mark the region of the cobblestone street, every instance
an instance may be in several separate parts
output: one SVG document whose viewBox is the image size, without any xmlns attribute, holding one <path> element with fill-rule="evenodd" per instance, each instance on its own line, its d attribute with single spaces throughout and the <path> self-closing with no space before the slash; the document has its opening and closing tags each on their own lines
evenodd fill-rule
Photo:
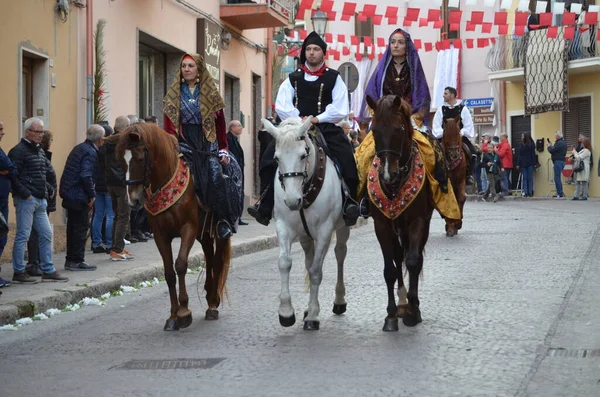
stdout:
<svg viewBox="0 0 600 397">
<path fill-rule="evenodd" d="M 229 277 L 228 294 L 218 322 L 204 322 L 205 300 L 198 301 L 196 275 L 187 276 L 194 323 L 177 334 L 161 331 L 169 311 L 166 283 L 108 300 L 106 307 L 88 307 L 0 334 L 0 380 L 2 397 L 24 396 L 382 396 L 599 396 L 600 392 L 600 337 L 599 203 L 558 200 L 504 201 L 497 203 L 467 202 L 464 228 L 456 238 L 445 238 L 443 221 L 434 215 L 419 289 L 423 322 L 412 329 L 401 325 L 398 333 L 381 332 L 387 304 L 382 257 L 371 224 L 352 231 L 346 266 L 347 313 L 339 317 L 332 314 L 336 268 L 332 249 L 326 258 L 321 294 L 321 331 L 303 332 L 301 320 L 289 329 L 280 327 L 277 314 L 279 289 L 278 248 L 235 258 Z M 295 243 L 291 283 L 292 301 L 299 321 L 308 303 L 300 245 Z"/>
</svg>

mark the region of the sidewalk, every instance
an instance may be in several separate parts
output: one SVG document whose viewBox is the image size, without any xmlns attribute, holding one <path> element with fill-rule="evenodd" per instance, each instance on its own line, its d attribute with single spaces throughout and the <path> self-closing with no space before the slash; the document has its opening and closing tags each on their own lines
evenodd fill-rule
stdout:
<svg viewBox="0 0 600 397">
<path fill-rule="evenodd" d="M 164 275 L 162 261 L 153 239 L 147 242 L 128 245 L 127 249 L 136 259 L 125 262 L 112 262 L 107 254 L 93 254 L 89 249 L 89 240 L 87 247 L 86 262 L 98 266 L 96 271 L 73 272 L 64 270 L 64 252 L 54 253 L 54 262 L 56 269 L 71 279 L 66 283 L 43 282 L 33 285 L 14 284 L 9 287 L 1 288 L 0 305 L 0 326 L 10 323 L 21 317 L 29 317 L 52 308 L 63 309 L 66 305 L 78 302 L 86 297 L 98 297 L 107 292 L 118 290 L 121 285 L 133 285 Z M 277 247 L 277 241 L 273 222 L 267 228 L 250 217 L 244 220 L 250 225 L 238 227 L 238 231 L 232 238 L 232 254 L 233 258 Z M 198 267 L 203 255 L 201 246 L 197 241 L 191 250 L 189 258 L 189 267 Z M 12 264 L 4 263 L 0 272 L 0 277 L 10 281 L 13 275 Z M 179 238 L 173 241 L 173 250 L 175 255 L 179 247 Z M 368 222 L 361 218 L 355 227 L 360 227 Z"/>
</svg>

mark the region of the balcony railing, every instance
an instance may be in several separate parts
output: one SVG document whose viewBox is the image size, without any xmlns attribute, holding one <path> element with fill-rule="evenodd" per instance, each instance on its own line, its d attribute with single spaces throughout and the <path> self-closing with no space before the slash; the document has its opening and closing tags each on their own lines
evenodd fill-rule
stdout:
<svg viewBox="0 0 600 397">
<path fill-rule="evenodd" d="M 221 6 L 221 19 L 241 29 L 249 29 L 284 26 L 291 24 L 295 20 L 296 7 L 299 0 L 227 0 Z"/>
<path fill-rule="evenodd" d="M 493 72 L 504 70 L 521 68 L 524 66 L 525 52 L 525 37 L 520 37 L 512 35 L 499 36 L 496 41 L 488 53 L 486 61 L 487 67 Z M 568 57 L 569 61 L 585 59 L 600 56 L 600 52 L 596 43 L 596 37 L 598 33 L 596 26 L 582 25 L 583 31 L 579 27 L 575 29 L 575 38 L 568 43 Z M 549 46 L 550 40 L 558 40 L 560 39 L 549 39 L 538 44 Z"/>
</svg>

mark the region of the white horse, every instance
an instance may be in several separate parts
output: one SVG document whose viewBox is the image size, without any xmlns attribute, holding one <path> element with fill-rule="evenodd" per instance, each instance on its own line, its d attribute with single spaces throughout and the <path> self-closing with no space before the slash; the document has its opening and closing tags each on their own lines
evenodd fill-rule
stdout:
<svg viewBox="0 0 600 397">
<path fill-rule="evenodd" d="M 317 153 L 317 148 L 309 137 L 312 116 L 303 121 L 299 118 L 290 118 L 276 127 L 267 120 L 262 120 L 264 127 L 275 139 L 275 158 L 278 163 L 278 175 L 275 184 L 274 218 L 280 251 L 279 260 L 279 267 L 281 278 L 281 287 L 279 313 L 280 324 L 286 328 L 295 324 L 295 314 L 289 290 L 289 276 L 292 264 L 290 253 L 292 243 L 298 238 L 305 253 L 305 264 L 310 282 L 310 295 L 308 309 L 304 314 L 304 330 L 319 330 L 319 308 L 318 293 L 322 278 L 322 266 L 332 238 L 333 232 L 336 231 L 336 241 L 335 252 L 338 269 L 333 311 L 336 315 L 346 312 L 345 289 L 343 278 L 343 266 L 347 251 L 347 243 L 350 233 L 349 227 L 345 225 L 342 215 L 341 183 L 332 159 L 324 158 L 326 165 L 323 183 L 319 194 L 308 208 L 303 208 L 308 196 L 304 195 L 303 190 L 311 181 L 314 174 L 316 180 L 320 175 L 316 167 L 320 167 L 319 157 L 324 156 L 321 152 Z"/>
</svg>

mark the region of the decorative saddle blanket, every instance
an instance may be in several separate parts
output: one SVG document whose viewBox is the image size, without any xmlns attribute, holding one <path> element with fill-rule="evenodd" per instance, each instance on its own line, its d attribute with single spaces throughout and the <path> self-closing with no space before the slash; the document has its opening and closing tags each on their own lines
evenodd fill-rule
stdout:
<svg viewBox="0 0 600 397">
<path fill-rule="evenodd" d="M 425 166 L 419 150 L 416 144 L 413 144 L 413 163 L 411 169 L 411 173 L 397 194 L 390 198 L 386 195 L 382 188 L 379 173 L 380 158 L 376 156 L 372 162 L 368 177 L 367 186 L 369 196 L 371 200 L 386 217 L 392 220 L 398 218 L 411 203 L 420 192 L 424 185 L 425 176 Z"/>
</svg>

